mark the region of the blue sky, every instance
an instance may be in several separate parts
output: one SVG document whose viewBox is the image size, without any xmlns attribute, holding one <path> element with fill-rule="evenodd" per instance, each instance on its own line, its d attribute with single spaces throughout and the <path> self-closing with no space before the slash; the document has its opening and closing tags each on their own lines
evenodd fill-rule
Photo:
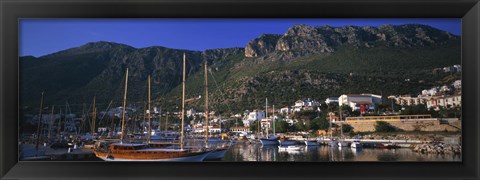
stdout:
<svg viewBox="0 0 480 180">
<path fill-rule="evenodd" d="M 345 26 L 349 25 L 360 26 L 378 26 L 386 24 L 391 24 L 395 25 L 412 23 L 429 25 L 439 29 L 445 30 L 457 35 L 461 35 L 461 19 L 456 19 L 21 19 L 19 25 L 19 48 L 20 56 L 31 55 L 38 57 L 66 49 L 83 45 L 89 42 L 107 41 L 125 44 L 138 48 L 153 46 L 162 46 L 179 49 L 200 50 L 219 48 L 244 47 L 247 42 L 263 34 L 284 34 L 290 26 L 301 24 L 316 26 L 328 25 L 333 26 Z"/>
</svg>

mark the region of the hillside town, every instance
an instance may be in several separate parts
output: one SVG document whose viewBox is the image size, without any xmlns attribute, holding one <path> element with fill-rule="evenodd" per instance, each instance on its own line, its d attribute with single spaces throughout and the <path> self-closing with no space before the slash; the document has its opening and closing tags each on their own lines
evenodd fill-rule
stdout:
<svg viewBox="0 0 480 180">
<path fill-rule="evenodd" d="M 319 21 L 313 24 L 291 19 L 280 29 L 281 19 L 272 20 L 261 19 L 253 27 L 250 20 L 233 21 L 225 24 L 225 20 L 208 20 L 216 26 L 191 26 L 192 21 L 155 19 L 153 23 L 138 22 L 142 30 L 155 30 L 150 33 L 139 33 L 147 37 L 141 39 L 187 41 L 200 47 L 165 46 L 159 42 L 140 47 L 135 43 L 124 44 L 102 39 L 40 56 L 19 55 L 20 73 L 18 114 L 19 118 L 18 152 L 20 161 L 130 161 L 134 162 L 277 161 L 462 161 L 462 95 L 461 36 L 429 24 L 411 22 L 374 25 L 362 22 L 339 26 Z M 249 27 L 253 33 L 236 40 L 236 46 L 214 44 L 216 39 L 226 40 L 239 38 L 238 34 L 249 34 L 244 30 L 219 39 L 218 35 Z M 173 23 L 183 24 L 190 28 L 159 27 Z M 120 20 L 114 22 L 122 24 L 128 29 L 131 25 Z M 172 36 L 163 36 L 164 29 L 172 32 Z M 32 38 L 40 36 L 34 27 Z M 238 22 L 242 28 L 229 28 Z M 460 20 L 451 24 L 461 28 Z M 189 31 L 198 27 L 207 28 L 199 31 Z M 199 41 L 189 35 L 207 39 Z M 108 25 L 95 30 L 111 29 Z M 257 28 L 268 23 L 268 29 Z M 151 39 L 151 33 L 159 35 Z M 107 20 L 100 24 L 109 24 Z"/>
<path fill-rule="evenodd" d="M 281 122 L 285 122 L 291 127 L 301 123 L 306 124 L 299 117 L 294 115 L 304 112 L 312 112 L 317 113 L 316 117 L 320 114 L 327 114 L 334 113 L 329 116 L 324 116 L 325 120 L 330 121 L 334 123 L 345 122 L 353 117 L 366 117 L 371 116 L 384 117 L 405 115 L 406 108 L 418 106 L 423 107 L 428 111 L 437 112 L 443 110 L 460 109 L 462 104 L 461 87 L 461 80 L 456 80 L 452 83 L 423 90 L 415 96 L 409 95 L 394 95 L 384 96 L 370 93 L 354 94 L 344 94 L 334 97 L 329 97 L 323 100 L 319 100 L 312 98 L 308 98 L 297 100 L 289 106 L 280 107 L 276 107 L 267 103 L 267 109 L 248 109 L 238 113 L 222 116 L 214 111 L 209 112 L 211 119 L 208 129 L 210 133 L 214 134 L 229 133 L 246 135 L 259 132 L 268 129 L 272 131 L 274 121 Z M 56 129 L 58 125 L 50 123 L 60 119 L 65 119 L 62 129 L 72 132 L 77 132 L 81 129 L 92 125 L 86 125 L 85 119 L 70 112 L 62 114 L 46 114 L 42 115 L 42 122 L 46 125 L 43 130 L 45 134 L 48 128 Z M 181 126 L 178 121 L 181 117 L 181 112 L 162 112 L 162 107 L 153 107 L 151 114 L 153 129 L 176 130 Z M 185 127 L 187 131 L 198 134 L 204 133 L 207 129 L 204 119 L 205 112 L 191 108 L 186 111 L 186 116 L 189 120 Z M 125 113 L 128 118 L 136 122 L 136 126 L 146 128 L 148 124 L 145 119 L 133 115 L 141 113 L 141 108 L 135 107 L 127 107 Z M 123 107 L 116 107 L 109 110 L 98 113 L 98 119 L 103 120 L 108 119 L 121 118 Z M 461 65 L 453 65 L 455 66 L 435 69 L 435 71 L 441 70 L 445 72 L 461 72 Z M 112 127 L 98 127 L 97 133 L 105 133 L 117 128 L 117 124 L 112 123 Z M 37 120 L 37 116 L 31 115 L 24 116 L 30 124 L 35 124 Z M 454 119 L 461 120 L 460 110 L 458 114 L 453 117 L 445 116 L 436 118 L 450 119 L 450 123 Z M 361 130 L 353 128 L 351 132 L 361 132 Z M 311 129 L 303 129 L 312 133 Z M 324 132 L 329 132 L 327 128 Z M 333 109 L 329 106 L 338 108 Z M 259 122 L 260 127 L 256 126 Z"/>
</svg>

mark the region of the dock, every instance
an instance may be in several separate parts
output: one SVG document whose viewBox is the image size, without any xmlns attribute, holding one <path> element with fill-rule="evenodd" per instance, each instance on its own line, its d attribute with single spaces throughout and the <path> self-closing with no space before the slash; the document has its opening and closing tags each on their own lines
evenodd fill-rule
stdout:
<svg viewBox="0 0 480 180">
<path fill-rule="evenodd" d="M 73 160 L 77 160 L 75 161 L 82 160 L 89 161 L 96 160 L 95 156 L 92 149 L 88 149 L 78 148 L 77 149 L 71 148 L 65 148 L 53 149 L 47 146 L 39 145 L 38 151 L 36 151 L 35 145 L 31 144 L 23 144 L 18 147 L 21 149 L 21 153 L 19 155 L 19 159 L 27 161 L 33 160 L 31 161 L 38 160 L 51 160 L 58 161 L 69 160 L 67 161 Z"/>
</svg>

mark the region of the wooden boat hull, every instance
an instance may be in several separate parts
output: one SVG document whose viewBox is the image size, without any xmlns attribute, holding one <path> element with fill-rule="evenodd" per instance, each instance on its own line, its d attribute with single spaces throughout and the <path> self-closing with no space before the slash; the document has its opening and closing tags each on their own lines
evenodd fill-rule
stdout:
<svg viewBox="0 0 480 180">
<path fill-rule="evenodd" d="M 211 151 L 199 152 L 186 152 L 164 151 L 143 151 L 115 153 L 110 153 L 95 151 L 95 155 L 99 158 L 105 161 L 181 161 L 192 162 L 203 161 L 207 155 L 211 153 Z"/>
</svg>

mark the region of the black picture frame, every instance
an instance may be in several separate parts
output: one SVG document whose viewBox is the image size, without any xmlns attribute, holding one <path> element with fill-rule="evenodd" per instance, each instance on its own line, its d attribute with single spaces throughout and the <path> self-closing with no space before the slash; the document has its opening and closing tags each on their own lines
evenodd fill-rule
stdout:
<svg viewBox="0 0 480 180">
<path fill-rule="evenodd" d="M 167 0 L 159 1 L 145 0 L 141 1 L 129 0 L 124 1 L 94 0 L 15 0 L 0 0 L 0 24 L 1 30 L 0 43 L 0 74 L 0 179 L 7 179 L 144 179 L 245 179 L 380 179 L 479 179 L 480 149 L 479 129 L 479 106 L 480 34 L 480 4 L 478 0 L 310 0 L 242 0 Z M 317 163 L 297 162 L 293 163 L 279 162 L 272 163 L 264 162 L 244 162 L 240 163 L 226 162 L 182 163 L 144 163 L 122 162 L 109 163 L 103 162 L 18 162 L 17 156 L 18 108 L 18 18 L 462 18 L 462 31 L 463 111 L 463 158 L 462 162 L 339 162 Z"/>
</svg>

